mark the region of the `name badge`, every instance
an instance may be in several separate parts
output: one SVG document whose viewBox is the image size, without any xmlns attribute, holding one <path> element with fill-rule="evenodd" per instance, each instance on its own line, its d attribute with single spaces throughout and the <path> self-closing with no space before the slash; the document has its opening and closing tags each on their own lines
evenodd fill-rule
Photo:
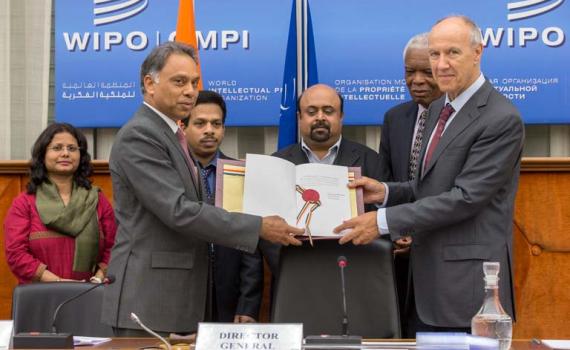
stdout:
<svg viewBox="0 0 570 350">
<path fill-rule="evenodd" d="M 302 346 L 303 327 L 302 324 L 280 324 L 234 323 L 199 323 L 196 344 L 196 350 L 301 350 Z"/>
</svg>

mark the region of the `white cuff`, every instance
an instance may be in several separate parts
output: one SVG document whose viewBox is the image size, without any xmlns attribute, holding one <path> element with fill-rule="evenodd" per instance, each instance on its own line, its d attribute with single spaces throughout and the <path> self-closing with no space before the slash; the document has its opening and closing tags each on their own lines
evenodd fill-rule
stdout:
<svg viewBox="0 0 570 350">
<path fill-rule="evenodd" d="M 389 229 L 388 231 L 388 226 L 386 214 L 386 208 L 379 208 L 377 212 L 377 221 L 378 229 L 380 233 L 380 235 L 385 235 L 390 234 Z"/>
</svg>

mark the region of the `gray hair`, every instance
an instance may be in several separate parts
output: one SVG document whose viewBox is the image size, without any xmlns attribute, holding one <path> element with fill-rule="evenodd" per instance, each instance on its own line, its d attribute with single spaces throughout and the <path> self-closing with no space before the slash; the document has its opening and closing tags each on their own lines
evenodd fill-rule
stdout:
<svg viewBox="0 0 570 350">
<path fill-rule="evenodd" d="M 154 48 L 141 65 L 140 76 L 140 85 L 142 94 L 145 95 L 144 80 L 145 76 L 150 75 L 155 82 L 158 82 L 158 74 L 163 68 L 168 58 L 173 54 L 180 54 L 189 56 L 196 62 L 197 62 L 195 50 L 194 48 L 183 43 L 170 41 L 162 44 Z"/>
<path fill-rule="evenodd" d="M 482 44 L 483 40 L 480 28 L 478 26 L 472 19 L 464 15 L 453 14 L 442 18 L 435 23 L 434 26 L 447 19 L 456 18 L 461 20 L 469 26 L 472 46 L 477 46 Z"/>
<path fill-rule="evenodd" d="M 428 37 L 429 33 L 425 31 L 425 33 L 418 34 L 412 37 L 408 42 L 405 47 L 403 51 L 403 59 L 405 62 L 406 55 L 410 49 L 427 49 L 428 47 Z"/>
</svg>

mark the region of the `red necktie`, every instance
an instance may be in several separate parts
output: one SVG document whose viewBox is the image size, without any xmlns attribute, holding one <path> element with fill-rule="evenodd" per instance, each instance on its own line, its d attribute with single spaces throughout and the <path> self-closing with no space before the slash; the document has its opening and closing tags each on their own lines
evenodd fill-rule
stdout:
<svg viewBox="0 0 570 350">
<path fill-rule="evenodd" d="M 430 143 L 425 159 L 423 169 L 427 169 L 432 156 L 440 140 L 446 124 L 449 118 L 454 111 L 453 107 L 448 102 L 445 106 L 440 113 L 437 126 L 433 137 Z"/>
</svg>

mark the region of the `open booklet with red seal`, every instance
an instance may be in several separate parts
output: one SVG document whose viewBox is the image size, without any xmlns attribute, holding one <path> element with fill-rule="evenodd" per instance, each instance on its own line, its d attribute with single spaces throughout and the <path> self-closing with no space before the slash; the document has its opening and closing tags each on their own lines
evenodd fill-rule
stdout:
<svg viewBox="0 0 570 350">
<path fill-rule="evenodd" d="M 345 220 L 356 216 L 364 212 L 362 189 L 351 189 L 347 187 L 348 182 L 361 177 L 361 169 L 357 167 L 348 167 L 310 163 L 297 165 L 283 159 L 269 156 L 248 154 L 245 161 L 219 159 L 217 165 L 215 205 L 230 211 L 248 213 L 263 216 L 278 215 L 284 218 L 290 225 L 305 228 L 304 239 L 338 239 L 343 235 L 333 233 L 333 229 Z"/>
</svg>

